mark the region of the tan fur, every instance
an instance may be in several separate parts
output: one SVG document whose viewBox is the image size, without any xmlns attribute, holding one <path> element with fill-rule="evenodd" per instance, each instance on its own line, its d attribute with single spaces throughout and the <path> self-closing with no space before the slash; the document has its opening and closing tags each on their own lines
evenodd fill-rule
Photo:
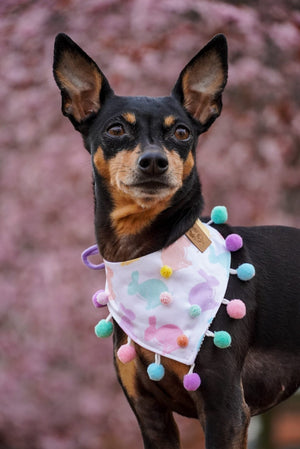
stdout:
<svg viewBox="0 0 300 449">
<path fill-rule="evenodd" d="M 133 125 L 136 123 L 136 117 L 134 113 L 130 112 L 125 112 L 127 113 L 123 113 L 122 115 L 127 122 Z"/>
<path fill-rule="evenodd" d="M 168 115 L 170 116 L 165 117 L 164 122 L 164 126 L 168 128 L 172 126 L 173 124 L 174 126 L 175 121 L 175 117 L 172 115 Z"/>
<path fill-rule="evenodd" d="M 158 189 L 157 194 L 146 194 L 141 188 L 134 185 L 137 179 L 137 161 L 141 151 L 139 145 L 133 150 L 119 152 L 113 159 L 106 161 L 104 157 L 102 148 L 100 146 L 94 156 L 94 163 L 101 176 L 105 178 L 109 183 L 109 188 L 114 204 L 111 214 L 111 218 L 113 226 L 119 237 L 125 235 L 137 234 L 143 229 L 150 225 L 157 215 L 168 207 L 171 199 L 176 191 L 181 187 L 184 179 L 190 172 L 194 164 L 193 156 L 190 154 L 184 163 L 176 151 L 169 151 L 165 150 L 169 163 L 169 168 L 167 178 L 168 188 Z"/>
<path fill-rule="evenodd" d="M 108 163 L 105 159 L 103 153 L 103 151 L 101 147 L 98 147 L 93 159 L 94 161 L 95 166 L 97 169 L 99 173 L 105 180 L 109 180 L 110 178 L 109 164 Z"/>
<path fill-rule="evenodd" d="M 132 201 L 128 201 L 128 204 L 124 204 L 127 198 L 121 194 L 117 196 L 117 198 L 115 210 L 111 213 L 111 217 L 113 225 L 119 237 L 120 236 L 133 234 L 137 234 L 147 227 L 153 222 L 157 215 L 167 208 L 171 195 L 167 198 L 164 202 L 152 207 L 145 209 Z"/>
<path fill-rule="evenodd" d="M 134 360 L 125 364 L 123 363 L 116 356 L 116 364 L 118 373 L 123 386 L 126 390 L 127 394 L 132 398 L 134 398 L 138 396 L 138 392 L 136 388 L 137 371 L 136 364 L 136 360 Z"/>
<path fill-rule="evenodd" d="M 194 167 L 195 163 L 192 153 L 190 152 L 186 160 L 183 165 L 183 180 L 185 180 L 187 176 L 191 173 L 192 168 Z"/>
</svg>

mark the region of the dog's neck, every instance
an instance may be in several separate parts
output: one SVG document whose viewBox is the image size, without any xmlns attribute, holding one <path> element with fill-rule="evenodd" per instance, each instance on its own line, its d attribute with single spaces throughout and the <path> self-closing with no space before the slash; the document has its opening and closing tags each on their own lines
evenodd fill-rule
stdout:
<svg viewBox="0 0 300 449">
<path fill-rule="evenodd" d="M 112 207 L 111 201 L 106 192 L 103 192 L 103 187 L 95 183 L 95 230 L 97 243 L 102 257 L 112 262 L 118 262 L 133 259 L 161 249 L 171 244 L 184 234 L 191 228 L 202 211 L 203 203 L 200 184 L 196 172 L 191 178 L 192 189 L 181 190 L 176 193 L 169 207 L 158 214 L 153 221 L 149 222 L 137 233 L 124 232 L 120 235 L 113 226 L 108 212 Z M 128 216 L 128 221 L 132 220 L 133 216 Z M 126 217 L 122 219 L 126 221 Z"/>
</svg>

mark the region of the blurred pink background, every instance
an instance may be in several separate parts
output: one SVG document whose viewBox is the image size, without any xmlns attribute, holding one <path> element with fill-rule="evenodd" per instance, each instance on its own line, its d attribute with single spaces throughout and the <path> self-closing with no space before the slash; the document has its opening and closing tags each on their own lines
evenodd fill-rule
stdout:
<svg viewBox="0 0 300 449">
<path fill-rule="evenodd" d="M 184 65 L 216 33 L 223 32 L 228 38 L 230 67 L 228 84 L 224 94 L 222 115 L 199 142 L 198 164 L 206 200 L 206 214 L 217 204 L 226 204 L 231 223 L 242 225 L 266 224 L 299 225 L 300 101 L 300 9 L 298 1 L 272 0 L 246 2 L 232 1 L 161 0 L 2 0 L 0 4 L 1 102 L 0 151 L 0 281 L 1 285 L 0 324 L 0 448 L 7 449 L 110 449 L 140 448 L 142 444 L 135 419 L 116 380 L 111 357 L 112 340 L 98 341 L 92 328 L 105 313 L 94 310 L 90 297 L 104 282 L 99 273 L 90 271 L 81 264 L 80 254 L 86 247 L 94 243 L 92 181 L 89 156 L 82 145 L 80 136 L 60 113 L 60 95 L 52 76 L 52 53 L 55 34 L 66 32 L 97 61 L 117 93 L 124 95 L 168 95 Z M 200 448 L 195 440 L 204 441 L 199 425 L 179 418 L 185 449 Z"/>
</svg>

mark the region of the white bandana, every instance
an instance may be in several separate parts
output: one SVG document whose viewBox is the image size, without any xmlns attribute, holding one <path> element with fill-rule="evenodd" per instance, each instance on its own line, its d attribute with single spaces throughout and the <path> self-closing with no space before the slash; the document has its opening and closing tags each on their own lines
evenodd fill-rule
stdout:
<svg viewBox="0 0 300 449">
<path fill-rule="evenodd" d="M 108 308 L 113 318 L 130 338 L 139 345 L 155 353 L 188 365 L 193 364 L 205 335 L 223 300 L 228 282 L 230 271 L 231 253 L 226 249 L 225 241 L 219 232 L 209 225 L 204 225 L 212 242 L 204 252 L 199 251 L 185 235 L 167 248 L 130 261 L 114 263 L 105 261 L 106 279 L 106 291 L 109 295 Z"/>
</svg>

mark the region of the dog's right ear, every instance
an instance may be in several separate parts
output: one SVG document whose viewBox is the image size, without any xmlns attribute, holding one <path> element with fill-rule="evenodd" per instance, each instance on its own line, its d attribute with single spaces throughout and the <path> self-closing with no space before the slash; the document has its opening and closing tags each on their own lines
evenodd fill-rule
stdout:
<svg viewBox="0 0 300 449">
<path fill-rule="evenodd" d="M 64 115 L 68 117 L 77 130 L 84 132 L 86 122 L 96 114 L 107 97 L 113 95 L 113 90 L 111 89 L 107 80 L 94 61 L 70 38 L 62 33 L 57 35 L 55 40 L 54 53 L 53 72 L 55 80 L 61 92 L 62 98 L 62 111 Z"/>
</svg>

